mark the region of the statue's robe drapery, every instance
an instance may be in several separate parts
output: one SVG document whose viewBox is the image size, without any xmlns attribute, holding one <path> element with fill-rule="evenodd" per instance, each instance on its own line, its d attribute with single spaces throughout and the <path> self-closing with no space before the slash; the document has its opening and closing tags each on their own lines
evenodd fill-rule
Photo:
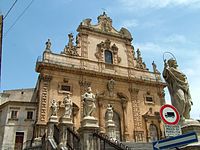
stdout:
<svg viewBox="0 0 200 150">
<path fill-rule="evenodd" d="M 190 93 L 189 89 L 189 85 L 186 76 L 176 68 L 172 67 L 166 67 L 163 72 L 163 77 L 164 77 L 166 82 L 167 82 L 169 92 L 171 97 L 172 105 L 176 107 L 181 116 L 182 117 L 183 117 L 186 119 L 190 119 L 191 102 L 192 102 Z"/>
</svg>

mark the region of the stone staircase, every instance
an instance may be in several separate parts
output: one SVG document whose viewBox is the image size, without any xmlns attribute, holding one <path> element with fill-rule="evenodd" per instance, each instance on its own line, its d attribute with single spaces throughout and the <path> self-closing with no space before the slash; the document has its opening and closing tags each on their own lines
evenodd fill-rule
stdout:
<svg viewBox="0 0 200 150">
<path fill-rule="evenodd" d="M 123 142 L 123 144 L 129 147 L 127 150 L 153 150 L 153 148 L 152 143 L 142 143 L 128 142 Z M 111 145 L 106 145 L 105 149 L 108 150 L 116 150 L 116 149 L 110 146 Z"/>
<path fill-rule="evenodd" d="M 126 142 L 122 143 L 130 148 L 130 150 L 153 150 L 153 148 L 152 143 L 142 143 L 128 142 Z"/>
</svg>

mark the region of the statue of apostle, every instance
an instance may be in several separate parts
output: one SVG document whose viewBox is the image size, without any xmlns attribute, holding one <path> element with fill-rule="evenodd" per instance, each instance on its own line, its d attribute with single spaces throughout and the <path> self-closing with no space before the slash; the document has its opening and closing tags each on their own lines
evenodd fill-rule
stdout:
<svg viewBox="0 0 200 150">
<path fill-rule="evenodd" d="M 65 107 L 64 117 L 70 118 L 72 113 L 72 102 L 69 92 L 63 100 L 63 103 Z"/>
<path fill-rule="evenodd" d="M 181 121 L 184 121 L 186 119 L 190 119 L 190 115 L 191 105 L 193 105 L 189 89 L 189 86 L 186 75 L 181 72 L 178 68 L 178 66 L 176 60 L 171 58 L 166 63 L 166 59 L 164 62 L 164 65 L 163 76 L 167 84 L 167 85 L 171 98 L 172 105 L 177 109 L 180 115 L 181 119 Z"/>
<path fill-rule="evenodd" d="M 96 109 L 95 100 L 96 102 L 95 97 L 95 96 L 92 92 L 92 91 L 91 87 L 88 87 L 87 90 L 87 92 L 82 95 L 83 101 L 83 109 L 84 117 L 92 116 L 93 111 Z"/>
</svg>

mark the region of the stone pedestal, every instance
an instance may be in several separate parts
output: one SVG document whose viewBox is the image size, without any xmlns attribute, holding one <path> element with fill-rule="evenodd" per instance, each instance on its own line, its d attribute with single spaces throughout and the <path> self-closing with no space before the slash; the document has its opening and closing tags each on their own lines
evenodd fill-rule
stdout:
<svg viewBox="0 0 200 150">
<path fill-rule="evenodd" d="M 57 116 L 52 116 L 49 118 L 49 122 L 47 124 L 48 128 L 47 133 L 47 137 L 53 139 L 54 129 L 54 124 L 57 124 L 58 123 L 58 119 Z"/>
<path fill-rule="evenodd" d="M 198 140 L 199 142 L 190 144 L 186 146 L 183 148 L 181 149 L 186 150 L 198 150 L 200 149 L 200 122 L 192 119 L 188 119 L 190 120 L 185 120 L 185 121 L 181 123 L 182 134 L 183 134 L 194 131 L 194 133 L 195 131 L 198 137 Z"/>
<path fill-rule="evenodd" d="M 72 119 L 70 118 L 63 117 L 60 119 L 59 130 L 60 128 L 59 139 L 60 142 L 59 143 L 59 148 L 65 150 L 63 149 L 68 149 L 66 148 L 67 140 L 68 140 L 67 137 L 68 137 L 67 134 L 67 128 L 71 128 L 71 130 L 73 126 Z"/>
<path fill-rule="evenodd" d="M 106 133 L 108 136 L 114 138 L 112 139 L 116 139 L 115 125 L 113 121 L 112 120 L 108 120 L 106 123 Z"/>
<path fill-rule="evenodd" d="M 52 116 L 49 118 L 49 122 L 54 123 L 58 123 L 58 117 L 56 116 Z"/>
<path fill-rule="evenodd" d="M 93 137 L 93 133 L 97 130 L 99 130 L 98 122 L 97 121 L 94 117 L 90 116 L 86 117 L 85 116 L 81 122 L 81 128 L 77 131 L 80 133 L 81 145 L 81 150 L 98 150 L 99 148 L 99 143 L 97 139 Z"/>
<path fill-rule="evenodd" d="M 98 123 L 97 119 L 96 119 L 92 116 L 87 116 L 86 118 L 85 116 L 81 122 L 81 127 L 91 127 L 98 128 L 99 126 L 98 127 Z"/>
</svg>

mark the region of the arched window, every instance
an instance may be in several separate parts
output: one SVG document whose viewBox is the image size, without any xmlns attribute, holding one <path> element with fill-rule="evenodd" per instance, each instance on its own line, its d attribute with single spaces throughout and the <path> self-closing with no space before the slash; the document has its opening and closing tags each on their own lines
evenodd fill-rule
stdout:
<svg viewBox="0 0 200 150">
<path fill-rule="evenodd" d="M 105 63 L 112 64 L 113 64 L 113 61 L 112 52 L 108 50 L 105 50 Z"/>
</svg>

